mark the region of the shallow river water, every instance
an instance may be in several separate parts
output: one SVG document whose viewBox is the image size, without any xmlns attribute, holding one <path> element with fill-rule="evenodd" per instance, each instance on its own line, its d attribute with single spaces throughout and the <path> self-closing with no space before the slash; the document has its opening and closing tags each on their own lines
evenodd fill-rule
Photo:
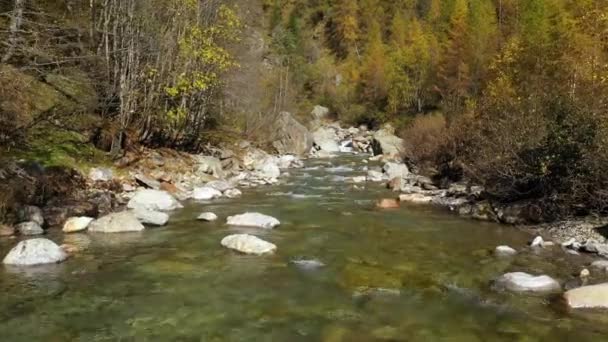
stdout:
<svg viewBox="0 0 608 342">
<path fill-rule="evenodd" d="M 439 341 L 608 341 L 608 328 L 604 314 L 583 314 L 566 311 L 553 297 L 518 295 L 500 292 L 492 289 L 491 280 L 507 271 L 522 271 L 548 274 L 564 282 L 571 281 L 587 259 L 563 253 L 560 249 L 536 251 L 524 248 L 532 236 L 514 228 L 462 219 L 444 211 L 423 206 L 407 206 L 393 210 L 374 210 L 376 198 L 395 196 L 378 184 L 367 184 L 358 189 L 343 180 L 343 176 L 363 174 L 361 160 L 355 157 L 341 157 L 336 159 L 308 161 L 305 169 L 295 170 L 278 185 L 245 190 L 241 199 L 188 204 L 185 209 L 173 214 L 170 225 L 136 234 L 98 235 L 49 235 L 55 241 L 89 246 L 84 252 L 60 265 L 20 269 L 0 267 L 0 341 Z M 219 246 L 222 237 L 235 232 L 251 233 L 276 244 L 278 248 L 276 255 L 260 257 L 240 255 Z M 282 226 L 270 231 L 225 226 L 225 216 L 254 210 L 277 217 Z M 510 260 L 493 257 L 493 248 L 505 244 L 523 251 Z M 211 223 L 195 221 L 201 211 L 214 211 L 221 219 Z M 289 262 L 297 259 L 317 259 L 326 267 L 310 268 Z M 16 241 L 0 242 L 0 251 L 3 256 Z"/>
</svg>

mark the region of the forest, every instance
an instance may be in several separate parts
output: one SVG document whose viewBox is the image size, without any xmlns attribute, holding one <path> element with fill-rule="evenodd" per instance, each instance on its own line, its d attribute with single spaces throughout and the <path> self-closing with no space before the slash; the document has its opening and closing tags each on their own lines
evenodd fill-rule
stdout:
<svg viewBox="0 0 608 342">
<path fill-rule="evenodd" d="M 98 150 L 117 158 L 134 146 L 167 147 L 195 151 L 241 135 L 267 146 L 266 126 L 280 111 L 289 110 L 305 121 L 313 105 L 327 106 L 335 118 L 345 123 L 375 127 L 391 122 L 406 142 L 404 160 L 434 178 L 438 184 L 465 179 L 484 186 L 493 199 L 500 202 L 534 201 L 540 203 L 549 217 L 607 212 L 608 204 L 608 126 L 606 102 L 608 69 L 608 0 L 265 0 L 258 2 L 231 0 L 131 0 L 49 1 L 13 0 L 0 3 L 0 144 L 5 157 L 26 153 L 55 132 L 75 132 Z M 262 89 L 261 94 L 242 90 L 233 80 L 254 70 L 260 73 L 251 87 Z M 254 59 L 249 44 L 253 33 L 260 37 L 264 51 Z"/>
</svg>

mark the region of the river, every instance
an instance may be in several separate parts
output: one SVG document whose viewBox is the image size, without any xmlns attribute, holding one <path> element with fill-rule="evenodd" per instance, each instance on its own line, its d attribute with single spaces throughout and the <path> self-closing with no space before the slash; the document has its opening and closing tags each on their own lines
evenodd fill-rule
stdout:
<svg viewBox="0 0 608 342">
<path fill-rule="evenodd" d="M 209 203 L 191 203 L 173 215 L 169 225 L 135 234 L 95 235 L 49 233 L 49 239 L 88 247 L 85 251 L 59 265 L 19 269 L 0 267 L 0 336 L 3 341 L 379 341 L 599 341 L 608 338 L 608 327 L 602 325 L 602 316 L 568 312 L 552 297 L 504 293 L 491 288 L 491 280 L 506 272 L 519 271 L 547 274 L 564 282 L 571 280 L 587 261 L 584 257 L 568 255 L 559 249 L 531 250 L 525 246 L 532 236 L 515 228 L 463 219 L 439 209 L 425 206 L 404 206 L 400 209 L 380 210 L 374 208 L 375 199 L 395 196 L 376 182 L 356 186 L 343 180 L 344 175 L 364 174 L 362 159 L 353 155 L 339 158 L 307 161 L 305 169 L 289 170 L 291 175 L 277 185 L 245 190 L 242 198 L 220 200 Z M 224 236 L 237 232 L 252 233 L 277 245 L 277 253 L 270 256 L 247 256 L 222 248 L 219 242 Z M 226 227 L 224 217 L 246 211 L 256 211 L 276 217 L 283 223 L 273 230 Z M 510 245 L 522 252 L 512 258 L 496 258 L 492 250 L 498 245 Z M 214 211 L 221 219 L 211 223 L 195 220 L 201 211 Z M 3 255 L 14 245 L 15 241 L 3 241 L 0 246 Z M 300 259 L 321 261 L 325 266 L 290 262 Z"/>
</svg>

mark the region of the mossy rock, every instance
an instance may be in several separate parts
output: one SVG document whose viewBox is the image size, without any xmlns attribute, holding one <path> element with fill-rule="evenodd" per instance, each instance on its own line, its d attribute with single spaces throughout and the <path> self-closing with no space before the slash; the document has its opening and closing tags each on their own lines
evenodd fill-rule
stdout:
<svg viewBox="0 0 608 342">
<path fill-rule="evenodd" d="M 360 264 L 349 263 L 343 270 L 338 281 L 340 286 L 351 291 L 369 288 L 375 288 L 398 289 L 402 287 L 402 280 L 400 276 L 396 271 L 379 267 L 371 266 Z"/>
</svg>

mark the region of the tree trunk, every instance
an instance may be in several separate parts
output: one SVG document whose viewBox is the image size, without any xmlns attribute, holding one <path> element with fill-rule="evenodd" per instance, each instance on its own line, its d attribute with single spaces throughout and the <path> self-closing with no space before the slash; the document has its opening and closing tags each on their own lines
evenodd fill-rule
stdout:
<svg viewBox="0 0 608 342">
<path fill-rule="evenodd" d="M 26 0 L 14 0 L 14 9 L 11 18 L 9 29 L 8 47 L 6 52 L 2 58 L 0 62 L 6 63 L 13 55 L 17 46 L 18 42 L 18 36 L 21 26 L 23 19 L 23 14 Z"/>
</svg>

